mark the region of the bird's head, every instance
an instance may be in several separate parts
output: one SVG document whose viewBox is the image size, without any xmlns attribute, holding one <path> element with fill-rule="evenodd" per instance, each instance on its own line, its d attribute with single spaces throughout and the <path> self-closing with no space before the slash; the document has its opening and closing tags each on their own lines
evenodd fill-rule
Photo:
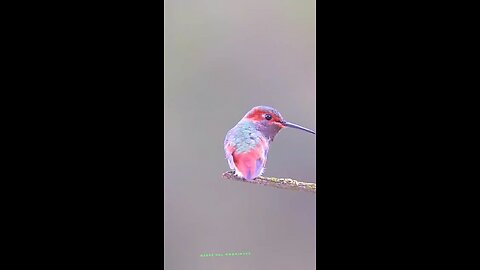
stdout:
<svg viewBox="0 0 480 270">
<path fill-rule="evenodd" d="M 303 130 L 310 133 L 315 134 L 315 132 L 309 129 L 303 127 L 296 124 L 285 121 L 279 111 L 271 107 L 265 106 L 256 106 L 249 111 L 244 117 L 243 120 L 253 122 L 258 130 L 262 132 L 263 135 L 272 140 L 278 132 L 282 129 L 286 127 L 290 127 L 298 129 Z"/>
</svg>

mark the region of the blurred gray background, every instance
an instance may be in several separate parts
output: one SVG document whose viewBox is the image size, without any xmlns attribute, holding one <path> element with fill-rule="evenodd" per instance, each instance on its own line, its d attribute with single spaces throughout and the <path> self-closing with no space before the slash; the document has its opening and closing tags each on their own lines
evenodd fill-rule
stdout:
<svg viewBox="0 0 480 270">
<path fill-rule="evenodd" d="M 316 264 L 315 252 L 316 222 L 315 193 L 285 190 L 221 179 L 221 174 L 229 169 L 223 149 L 224 136 L 253 106 L 266 105 L 278 109 L 287 120 L 315 130 L 316 92 L 315 79 L 315 1 L 293 0 L 289 1 L 165 0 L 164 77 L 165 81 L 164 128 L 165 161 L 164 190 L 164 242 L 165 270 L 211 269 L 314 269 Z M 270 149 L 265 176 L 286 177 L 316 182 L 316 136 L 299 130 L 285 128 L 278 134 Z M 201 253 L 221 253 L 226 252 L 250 252 L 251 256 L 200 258 Z"/>
</svg>

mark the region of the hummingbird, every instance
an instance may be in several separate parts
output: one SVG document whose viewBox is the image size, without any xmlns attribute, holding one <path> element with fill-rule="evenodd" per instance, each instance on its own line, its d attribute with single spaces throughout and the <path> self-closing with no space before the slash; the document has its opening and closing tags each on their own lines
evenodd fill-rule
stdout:
<svg viewBox="0 0 480 270">
<path fill-rule="evenodd" d="M 265 167 L 270 144 L 278 132 L 284 128 L 289 127 L 302 130 L 316 135 L 314 131 L 293 123 L 285 121 L 279 111 L 271 107 L 265 106 L 256 106 L 249 111 L 232 129 L 227 132 L 224 142 L 224 148 L 230 169 L 234 170 L 235 175 L 246 180 L 252 180 L 263 174 Z"/>
</svg>

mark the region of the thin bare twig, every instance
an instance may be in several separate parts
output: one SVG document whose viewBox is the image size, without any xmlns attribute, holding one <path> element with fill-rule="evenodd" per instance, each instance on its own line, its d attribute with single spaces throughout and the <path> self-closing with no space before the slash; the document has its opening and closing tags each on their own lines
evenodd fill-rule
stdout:
<svg viewBox="0 0 480 270">
<path fill-rule="evenodd" d="M 316 183 L 301 182 L 297 180 L 286 178 L 265 177 L 261 176 L 256 178 L 252 180 L 246 180 L 242 178 L 235 176 L 233 171 L 230 171 L 223 173 L 222 178 L 229 180 L 235 180 L 255 184 L 260 184 L 268 186 L 272 186 L 278 188 L 293 190 L 301 190 L 316 193 Z"/>
</svg>

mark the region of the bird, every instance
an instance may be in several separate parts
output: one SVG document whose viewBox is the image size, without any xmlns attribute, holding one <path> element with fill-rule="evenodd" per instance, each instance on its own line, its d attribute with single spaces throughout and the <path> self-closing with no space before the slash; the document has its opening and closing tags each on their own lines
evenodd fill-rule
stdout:
<svg viewBox="0 0 480 270">
<path fill-rule="evenodd" d="M 293 123 L 285 121 L 279 111 L 269 106 L 255 106 L 245 114 L 245 116 L 231 129 L 227 133 L 225 137 L 224 144 L 225 155 L 232 173 L 238 177 L 248 180 L 252 180 L 262 175 L 265 169 L 270 144 L 274 139 L 278 132 L 284 128 L 289 127 L 302 130 L 316 135 L 315 131 L 309 129 Z"/>
</svg>

